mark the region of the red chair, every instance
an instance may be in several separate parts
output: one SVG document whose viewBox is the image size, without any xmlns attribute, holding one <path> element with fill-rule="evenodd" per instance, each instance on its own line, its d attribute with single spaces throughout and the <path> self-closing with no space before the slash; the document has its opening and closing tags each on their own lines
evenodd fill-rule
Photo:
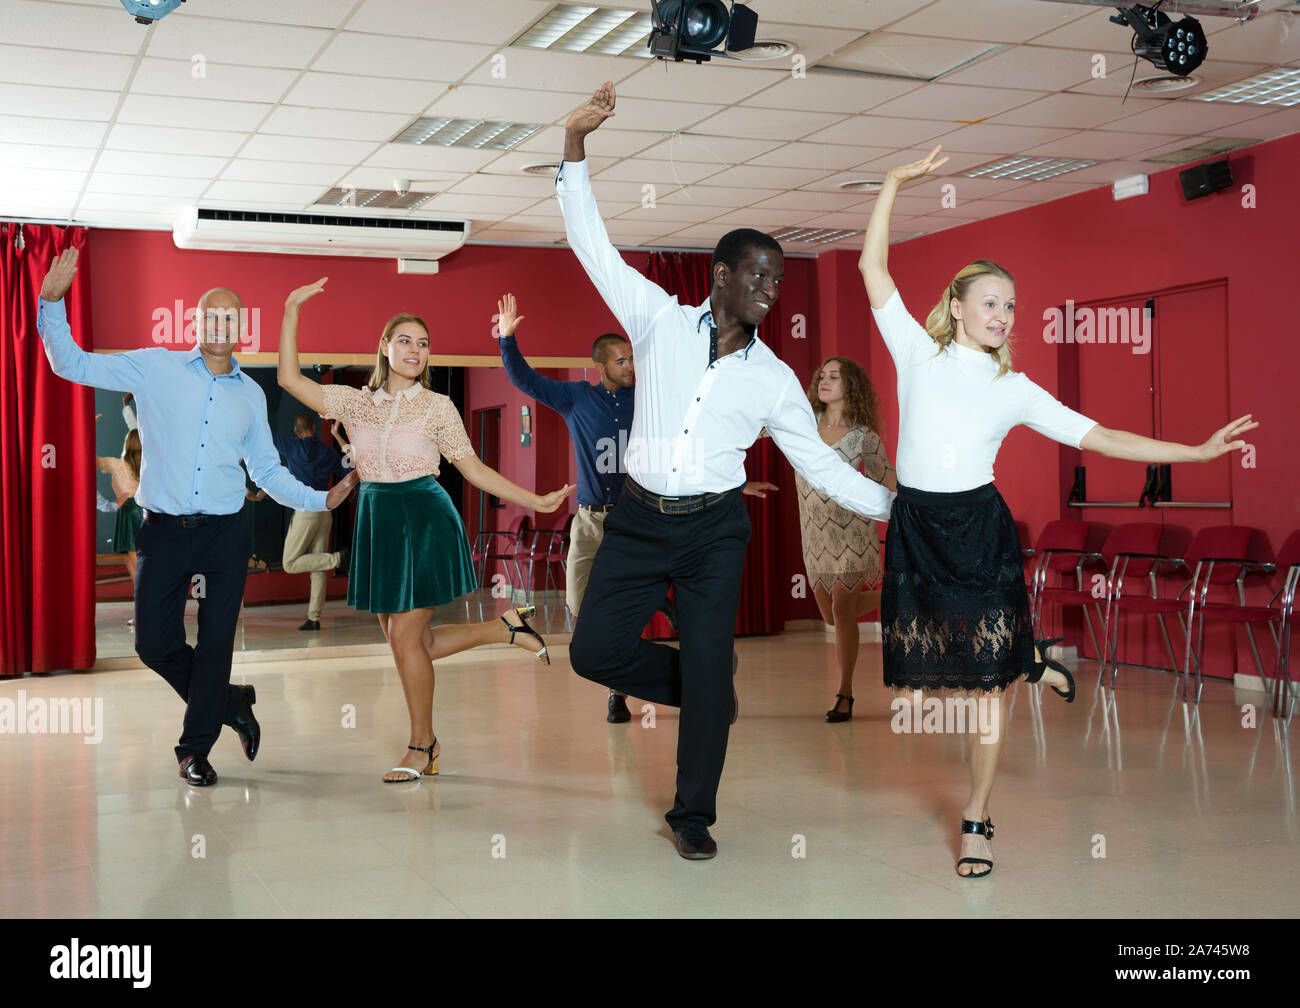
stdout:
<svg viewBox="0 0 1300 1008">
<path fill-rule="evenodd" d="M 534 583 L 533 577 L 534 565 L 539 562 L 543 564 L 544 576 L 544 590 L 550 587 L 553 566 L 563 569 L 567 554 L 567 540 L 574 515 L 570 514 L 561 528 L 553 529 L 536 529 L 532 542 L 525 555 L 528 562 L 527 589 L 530 594 Z M 556 583 L 558 588 L 558 577 Z"/>
<path fill-rule="evenodd" d="M 1021 547 L 1022 560 L 1026 566 L 1035 553 L 1035 549 L 1027 544 L 1031 542 L 1027 522 L 1016 520 L 1014 524 Z M 1032 591 L 1033 575 L 1032 568 L 1025 585 L 1028 590 Z"/>
<path fill-rule="evenodd" d="M 1179 667 L 1165 623 L 1165 615 L 1174 614 L 1181 620 L 1186 603 L 1181 597 L 1160 598 L 1157 575 L 1162 568 L 1187 568 L 1184 559 L 1163 555 L 1159 550 L 1165 528 L 1161 524 L 1144 522 L 1119 525 L 1111 531 L 1102 549 L 1103 558 L 1108 561 L 1107 599 L 1103 631 L 1104 646 L 1098 681 L 1099 686 L 1103 683 L 1107 661 L 1111 667 L 1110 687 L 1114 688 L 1118 667 L 1117 653 L 1120 616 L 1126 611 L 1156 617 L 1170 658 L 1170 671 L 1177 674 Z M 1124 595 L 1125 578 L 1149 580 L 1151 596 Z"/>
<path fill-rule="evenodd" d="M 1084 567 L 1101 562 L 1103 555 L 1087 550 L 1088 540 L 1093 531 L 1092 523 L 1079 520 L 1056 520 L 1045 526 L 1034 547 L 1037 555 L 1031 597 L 1031 614 L 1037 640 L 1049 637 L 1042 627 L 1044 604 L 1081 607 L 1086 627 L 1097 655 L 1102 656 L 1088 611 L 1090 605 L 1096 607 L 1099 624 L 1103 623 L 1103 600 L 1084 588 Z M 1047 586 L 1048 572 L 1056 572 L 1065 584 Z M 1072 573 L 1074 585 L 1066 586 Z"/>
<path fill-rule="evenodd" d="M 1263 622 L 1270 625 L 1281 618 L 1281 609 L 1271 605 L 1246 606 L 1244 582 L 1251 575 L 1270 575 L 1276 571 L 1276 565 L 1270 562 L 1258 562 L 1250 557 L 1250 545 L 1258 530 L 1243 526 L 1214 526 L 1199 531 L 1188 551 L 1187 562 L 1196 566 L 1188 593 L 1188 614 L 1183 699 L 1187 699 L 1191 665 L 1194 656 L 1197 668 L 1195 702 L 1199 703 L 1203 684 L 1202 676 L 1205 620 L 1209 618 L 1244 625 L 1260 678 L 1268 686 L 1253 631 L 1252 623 Z M 1225 587 L 1236 584 L 1237 603 L 1211 602 L 1207 600 L 1211 586 Z"/>
<path fill-rule="evenodd" d="M 523 584 L 523 576 L 519 561 L 527 557 L 528 551 L 524 543 L 530 529 L 530 518 L 526 515 L 515 517 L 507 531 L 481 531 L 476 538 L 475 544 L 471 551 L 472 562 L 478 567 L 478 578 L 481 586 L 487 575 L 488 565 L 500 562 L 503 570 L 508 576 L 507 564 L 513 564 L 517 579 Z"/>
<path fill-rule="evenodd" d="M 1300 580 L 1300 531 L 1293 531 L 1285 542 L 1277 558 L 1278 568 L 1286 570 L 1283 586 L 1270 600 L 1270 604 L 1279 603 L 1279 623 L 1276 634 L 1277 652 L 1274 682 L 1274 716 L 1289 717 L 1291 711 L 1290 702 L 1292 694 L 1289 672 L 1289 647 L 1292 612 L 1297 585 Z"/>
</svg>

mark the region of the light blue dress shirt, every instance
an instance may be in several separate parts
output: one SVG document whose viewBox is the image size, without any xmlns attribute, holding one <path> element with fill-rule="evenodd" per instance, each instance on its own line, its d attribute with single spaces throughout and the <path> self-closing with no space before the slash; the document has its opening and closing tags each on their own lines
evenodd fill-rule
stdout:
<svg viewBox="0 0 1300 1008">
<path fill-rule="evenodd" d="M 140 486 L 135 499 L 145 510 L 175 515 L 196 514 L 227 515 L 242 510 L 247 483 L 239 462 L 244 461 L 252 480 L 282 505 L 298 510 L 325 511 L 327 493 L 303 485 L 281 464 L 269 429 L 265 396 L 258 384 L 244 374 L 232 355 L 230 374 L 212 375 L 196 344 L 189 352 L 149 347 L 115 354 L 87 353 L 75 344 L 62 302 L 39 301 L 38 326 L 52 370 L 61 377 L 78 384 L 134 393 L 142 445 Z"/>
</svg>

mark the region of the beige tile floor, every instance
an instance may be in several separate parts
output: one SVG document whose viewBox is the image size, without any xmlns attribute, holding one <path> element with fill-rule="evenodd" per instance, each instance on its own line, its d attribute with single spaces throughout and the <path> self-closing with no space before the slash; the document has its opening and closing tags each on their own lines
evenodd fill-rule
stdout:
<svg viewBox="0 0 1300 1008">
<path fill-rule="evenodd" d="M 694 864 L 676 857 L 662 815 L 673 799 L 677 712 L 659 708 L 653 724 L 607 725 L 604 691 L 572 674 L 563 643 L 549 669 L 508 648 L 486 648 L 439 663 L 437 729 L 443 745 L 442 774 L 413 785 L 385 786 L 378 781 L 406 743 L 404 706 L 394 670 L 382 654 L 320 659 L 309 654 L 236 664 L 235 680 L 256 683 L 264 741 L 257 763 L 247 764 L 232 733 L 224 733 L 211 757 L 222 781 L 213 789 L 191 789 L 177 781 L 170 749 L 179 730 L 180 703 L 152 672 L 130 669 L 0 682 L 0 696 L 102 698 L 104 738 L 95 746 L 74 735 L 0 735 L 0 917 L 707 917 L 726 916 L 1037 917 L 1296 916 L 1300 837 L 1289 741 L 1258 696 L 1211 681 L 1198 712 L 1175 700 L 1173 678 L 1157 672 L 1124 671 L 1114 697 L 1096 692 L 1093 666 L 1084 663 L 1075 705 L 1021 684 L 1008 695 L 1012 721 L 994 800 L 996 873 L 976 883 L 956 878 L 957 825 L 968 781 L 956 737 L 894 735 L 875 643 L 861 647 L 857 715 L 850 724 L 829 726 L 821 719 L 834 691 L 833 643 L 819 632 L 739 640 L 743 716 L 732 732 L 715 829 L 719 858 Z M 1256 723 L 1244 725 L 1243 704 L 1260 704 Z M 802 836 L 806 857 L 791 856 Z"/>
</svg>

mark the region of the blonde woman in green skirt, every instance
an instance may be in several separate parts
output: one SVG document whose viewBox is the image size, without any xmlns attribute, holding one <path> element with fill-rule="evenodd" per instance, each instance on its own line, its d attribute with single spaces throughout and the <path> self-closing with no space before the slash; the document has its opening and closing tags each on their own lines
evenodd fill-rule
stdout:
<svg viewBox="0 0 1300 1008">
<path fill-rule="evenodd" d="M 437 774 L 440 749 L 433 727 L 434 660 L 488 643 L 514 643 L 550 664 L 544 640 L 528 623 L 533 607 L 516 608 L 499 619 L 476 624 L 430 627 L 432 609 L 478 588 L 463 525 L 453 504 L 436 479 L 442 457 L 454 464 L 471 484 L 493 495 L 546 514 L 557 510 L 573 489 L 570 485 L 542 497 L 518 486 L 481 462 L 473 452 L 461 418 L 448 398 L 429 390 L 429 331 L 421 318 L 402 313 L 389 320 L 380 339 L 375 369 L 365 390 L 338 385 L 323 386 L 300 373 L 296 330 L 301 305 L 324 289 L 324 279 L 295 290 L 287 297 L 279 350 L 278 385 L 323 418 L 337 418 L 346 425 L 361 482 L 349 572 L 348 603 L 358 610 L 377 614 L 395 660 L 410 715 L 410 737 L 405 758 L 382 778 L 387 783 L 406 782 Z"/>
</svg>

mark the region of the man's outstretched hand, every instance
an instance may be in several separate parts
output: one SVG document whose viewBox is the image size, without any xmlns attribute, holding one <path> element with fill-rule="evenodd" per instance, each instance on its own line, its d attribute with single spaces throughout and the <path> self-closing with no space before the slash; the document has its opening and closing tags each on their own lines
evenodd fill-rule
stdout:
<svg viewBox="0 0 1300 1008">
<path fill-rule="evenodd" d="M 76 248 L 69 248 L 55 258 L 43 282 L 40 293 L 40 299 L 53 303 L 61 300 L 69 289 L 75 276 L 78 253 Z"/>
<path fill-rule="evenodd" d="M 359 481 L 359 474 L 358 470 L 353 470 L 328 491 L 326 504 L 328 509 L 332 510 L 338 507 L 348 496 Z"/>
<path fill-rule="evenodd" d="M 585 160 L 584 138 L 596 129 L 608 118 L 615 114 L 615 91 L 612 81 L 606 81 L 593 95 L 591 100 L 573 111 L 566 122 L 564 161 L 575 162 Z"/>
</svg>

